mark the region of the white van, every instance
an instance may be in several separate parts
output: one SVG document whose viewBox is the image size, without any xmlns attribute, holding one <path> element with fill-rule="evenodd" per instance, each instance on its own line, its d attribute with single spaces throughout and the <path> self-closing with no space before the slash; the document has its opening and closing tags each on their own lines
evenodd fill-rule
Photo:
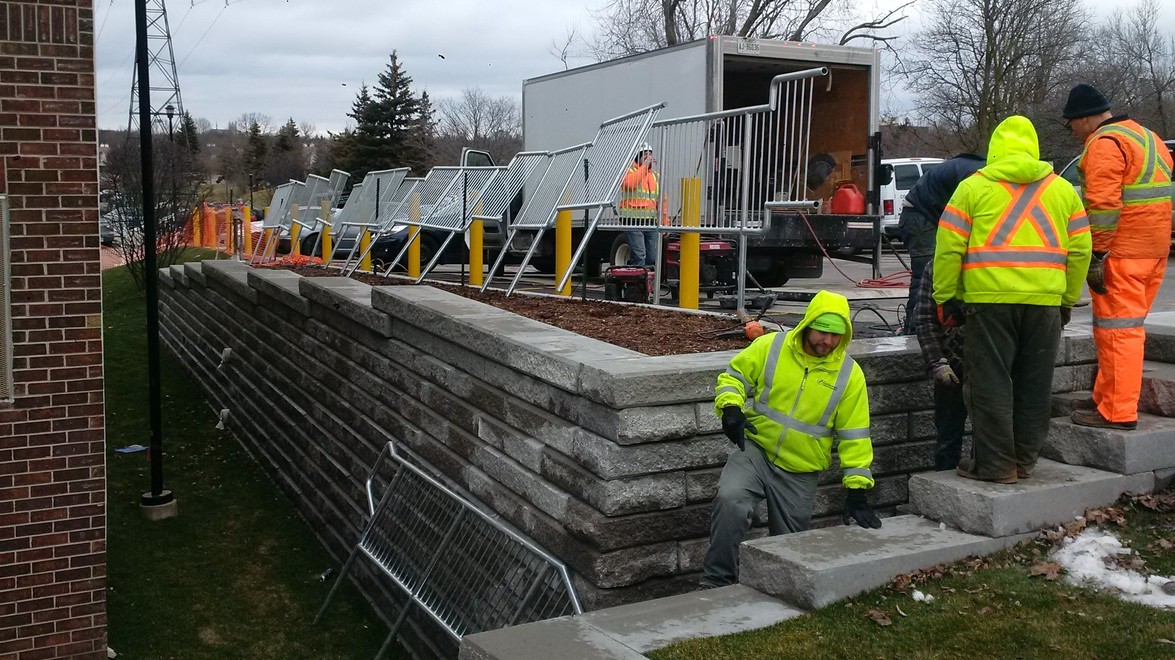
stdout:
<svg viewBox="0 0 1175 660">
<path fill-rule="evenodd" d="M 881 160 L 882 165 L 892 167 L 893 174 L 891 182 L 880 187 L 881 227 L 887 237 L 897 238 L 899 217 L 905 196 L 921 176 L 944 160 L 940 158 L 907 157 Z"/>
</svg>

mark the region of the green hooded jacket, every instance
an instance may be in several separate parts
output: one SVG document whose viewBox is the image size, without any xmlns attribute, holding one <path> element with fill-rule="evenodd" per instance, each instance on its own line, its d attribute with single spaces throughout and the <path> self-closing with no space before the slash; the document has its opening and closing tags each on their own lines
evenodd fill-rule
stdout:
<svg viewBox="0 0 1175 660">
<path fill-rule="evenodd" d="M 837 447 L 845 488 L 866 489 L 874 486 L 871 468 L 873 453 L 869 429 L 869 403 L 863 371 L 846 352 L 853 335 L 847 298 L 822 290 L 813 298 L 802 321 L 792 331 L 762 335 L 732 359 L 726 371 L 717 377 L 715 411 L 720 417 L 724 407 L 734 405 L 744 409 L 748 419 L 758 431 L 750 437 L 778 467 L 790 472 L 803 473 L 825 470 L 831 466 L 833 441 L 840 441 Z M 802 333 L 817 317 L 827 312 L 834 312 L 845 320 L 847 330 L 836 348 L 826 357 L 815 357 L 803 352 Z"/>
<path fill-rule="evenodd" d="M 941 217 L 937 233 L 933 283 L 936 304 L 956 298 L 969 303 L 1005 303 L 1071 307 L 1078 300 L 1090 261 L 1091 239 L 1088 220 L 1082 202 L 1072 185 L 1053 173 L 1051 165 L 1040 160 L 1036 132 L 1029 119 L 1012 115 L 997 126 L 990 141 L 987 165 L 959 184 Z"/>
</svg>

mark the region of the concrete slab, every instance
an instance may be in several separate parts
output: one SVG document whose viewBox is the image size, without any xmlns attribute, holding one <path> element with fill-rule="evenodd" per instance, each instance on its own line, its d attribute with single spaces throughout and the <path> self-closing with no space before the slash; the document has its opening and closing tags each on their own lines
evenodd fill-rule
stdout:
<svg viewBox="0 0 1175 660">
<path fill-rule="evenodd" d="M 1175 419 L 1139 413 L 1139 427 L 1131 432 L 1080 426 L 1063 417 L 1052 419 L 1049 437 L 1042 451 L 1042 456 L 1064 463 L 1093 467 L 1122 474 L 1130 474 L 1175 467 Z"/>
<path fill-rule="evenodd" d="M 1067 465 L 1041 458 L 1031 478 L 1007 485 L 965 479 L 952 472 L 929 472 L 913 475 L 909 481 L 910 502 L 929 518 L 941 521 L 967 532 L 994 537 L 1002 537 L 1031 532 L 1070 521 L 1087 509 L 1113 503 L 1130 485 L 1123 475 L 1081 466 Z"/>
<path fill-rule="evenodd" d="M 1068 392 L 1053 393 L 1051 399 L 1052 403 L 1051 414 L 1052 417 L 1068 417 L 1074 408 L 1074 403 L 1092 398 L 1092 392 L 1088 391 L 1074 391 Z"/>
<path fill-rule="evenodd" d="M 565 617 L 466 636 L 462 640 L 459 653 L 459 660 L 549 660 L 553 658 L 564 660 L 644 660 L 644 655 L 614 639 L 590 624 L 583 615 Z"/>
<path fill-rule="evenodd" d="M 740 547 L 740 583 L 806 608 L 817 608 L 889 583 L 897 575 L 976 555 L 986 555 L 1003 549 L 1032 535 L 1010 536 L 996 539 L 968 534 L 919 516 L 897 516 L 884 519 L 882 529 L 868 530 L 855 526 L 838 526 L 822 528 L 796 534 L 767 537 L 745 542 Z"/>
<path fill-rule="evenodd" d="M 582 617 L 600 630 L 627 646 L 641 652 L 646 652 L 688 639 L 718 636 L 762 628 L 804 614 L 804 611 L 742 584 L 698 591 L 591 612 Z"/>
</svg>

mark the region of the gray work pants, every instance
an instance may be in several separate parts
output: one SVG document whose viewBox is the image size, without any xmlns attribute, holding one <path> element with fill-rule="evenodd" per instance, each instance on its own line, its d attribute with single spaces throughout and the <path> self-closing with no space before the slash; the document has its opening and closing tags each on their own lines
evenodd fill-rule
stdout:
<svg viewBox="0 0 1175 660">
<path fill-rule="evenodd" d="M 703 562 L 703 574 L 699 582 L 704 586 L 724 586 L 738 582 L 738 548 L 750 528 L 756 507 L 765 499 L 767 504 L 769 534 L 776 535 L 807 530 L 810 523 L 818 473 L 790 473 L 772 464 L 759 446 L 748 439 L 745 451 L 735 451 L 728 458 L 719 480 L 717 496 L 712 507 L 710 545 Z"/>
</svg>

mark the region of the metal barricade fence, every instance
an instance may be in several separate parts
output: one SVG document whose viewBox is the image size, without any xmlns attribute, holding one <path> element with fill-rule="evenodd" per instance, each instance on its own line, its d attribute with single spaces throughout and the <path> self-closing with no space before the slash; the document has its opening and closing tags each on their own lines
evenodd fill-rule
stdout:
<svg viewBox="0 0 1175 660">
<path fill-rule="evenodd" d="M 262 232 L 260 240 L 256 241 L 253 254 L 250 260 L 250 265 L 270 259 L 270 248 L 275 250 L 278 240 L 278 234 L 282 227 L 282 223 L 288 216 L 288 209 L 294 189 L 302 183 L 292 180 L 276 187 L 262 222 Z"/>
<path fill-rule="evenodd" d="M 343 274 L 349 277 L 359 270 L 361 264 L 373 250 L 377 241 L 384 236 L 404 228 L 403 220 L 410 212 L 410 207 L 413 197 L 422 189 L 427 177 L 404 177 L 396 188 L 389 193 L 381 190 L 377 196 L 377 208 L 373 221 L 366 227 L 371 233 L 369 242 L 355 259 L 353 251 L 348 257 L 349 267 L 344 267 Z M 377 269 L 373 265 L 372 272 Z"/>
<path fill-rule="evenodd" d="M 508 168 L 504 166 L 463 166 L 461 172 L 434 206 L 431 212 L 419 222 L 421 227 L 445 232 L 447 235 L 424 268 L 416 281 L 418 283 L 438 264 L 446 248 L 455 237 L 465 232 L 472 222 L 474 212 L 482 201 L 483 197 L 496 178 Z"/>
<path fill-rule="evenodd" d="M 458 642 L 465 635 L 582 612 L 568 569 L 559 561 L 509 527 L 481 510 L 396 453 L 394 445 L 389 441 L 377 458 L 365 482 L 370 518 L 315 618 L 317 624 L 357 559 L 364 556 L 412 600 L 402 609 L 376 657 L 382 657 L 405 621 L 413 603 L 418 606 Z M 374 482 L 386 458 L 395 468 L 377 504 Z"/>
<path fill-rule="evenodd" d="M 525 195 L 524 205 L 516 218 L 511 219 L 503 250 L 499 254 L 483 284 L 482 291 L 487 289 L 506 256 L 508 249 L 519 230 L 537 230 L 537 236 L 524 258 L 509 288 L 513 289 L 529 261 L 542 234 L 552 220 L 554 208 L 562 201 L 569 200 L 568 191 L 571 179 L 582 169 L 583 156 L 590 142 L 546 153 L 545 161 L 536 165 L 532 175 L 537 175 L 538 179 L 534 186 L 524 185 Z M 525 184 L 532 183 L 529 176 Z"/>
<path fill-rule="evenodd" d="M 560 204 L 549 217 L 548 228 L 554 223 L 555 213 L 565 210 L 579 210 L 592 211 L 581 240 L 574 252 L 566 272 L 562 273 L 556 286 L 556 290 L 562 290 L 569 279 L 574 266 L 583 258 L 591 237 L 597 227 L 602 216 L 615 207 L 618 201 L 620 184 L 637 152 L 638 145 L 645 140 L 650 128 L 665 103 L 660 103 L 603 122 L 585 155 L 584 177 L 579 178 L 573 177 L 571 203 Z"/>
<path fill-rule="evenodd" d="M 362 233 L 376 227 L 376 219 L 381 208 L 381 201 L 385 205 L 393 197 L 408 173 L 408 167 L 368 172 L 360 183 L 353 187 L 345 205 L 336 218 L 332 230 L 335 235 L 335 247 L 330 255 L 324 255 L 324 263 L 329 267 L 332 263 L 336 252 L 347 251 L 347 257 L 340 269 L 346 270 L 358 247 Z"/>
<path fill-rule="evenodd" d="M 828 69 L 821 67 L 776 76 L 772 79 L 768 104 L 654 122 L 652 134 L 665 213 L 670 222 L 664 226 L 659 217 L 647 222 L 647 229 L 661 227 L 667 231 L 704 231 L 727 234 L 748 234 L 763 231 L 770 208 L 816 210 L 818 202 L 806 200 L 813 88 L 817 77 L 827 75 Z M 683 200 L 699 194 L 697 218 L 683 213 Z M 601 227 L 622 230 L 641 224 L 618 221 Z"/>
<path fill-rule="evenodd" d="M 464 168 L 458 166 L 442 166 L 432 168 L 428 173 L 398 206 L 390 218 L 389 229 L 396 225 L 419 226 L 422 220 L 443 205 L 443 199 Z M 387 266 L 383 275 L 389 275 L 409 248 L 411 241 L 406 240 L 400 251 Z"/>
</svg>

